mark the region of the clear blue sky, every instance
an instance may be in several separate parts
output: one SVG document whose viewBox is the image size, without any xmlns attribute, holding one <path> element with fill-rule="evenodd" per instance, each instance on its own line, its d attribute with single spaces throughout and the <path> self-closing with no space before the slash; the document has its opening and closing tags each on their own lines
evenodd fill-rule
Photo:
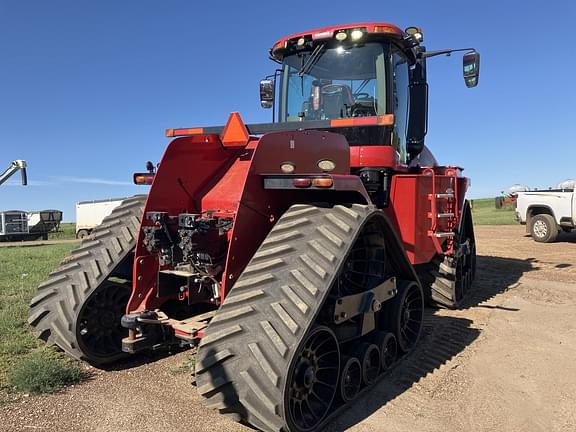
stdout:
<svg viewBox="0 0 576 432">
<path fill-rule="evenodd" d="M 424 29 L 427 49 L 476 47 L 482 54 L 480 85 L 474 89 L 466 89 L 461 74 L 461 56 L 435 58 L 429 62 L 430 112 L 427 143 L 441 163 L 462 165 L 472 180 L 471 197 L 494 196 L 516 182 L 534 187 L 549 187 L 567 178 L 576 178 L 576 107 L 574 28 L 576 21 L 576 2 L 567 0 L 541 2 L 513 1 L 331 1 L 303 2 L 144 0 L 121 1 L 43 0 L 0 0 L 0 171 L 13 159 L 28 160 L 30 184 L 26 189 L 13 184 L 0 187 L 0 209 L 62 209 L 65 221 L 73 221 L 76 201 L 131 195 L 146 190 L 131 185 L 132 172 L 142 170 L 146 160 L 159 161 L 168 141 L 163 135 L 164 128 L 224 124 L 230 111 L 240 111 L 246 122 L 269 122 L 271 111 L 259 109 L 258 80 L 273 71 L 275 64 L 268 60 L 268 49 L 280 36 L 333 24 L 367 21 L 385 21 L 404 27 L 416 24 Z"/>
</svg>

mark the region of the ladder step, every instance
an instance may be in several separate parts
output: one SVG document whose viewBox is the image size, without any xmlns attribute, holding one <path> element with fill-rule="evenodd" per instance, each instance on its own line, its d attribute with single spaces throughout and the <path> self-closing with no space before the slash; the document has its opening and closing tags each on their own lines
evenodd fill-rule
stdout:
<svg viewBox="0 0 576 432">
<path fill-rule="evenodd" d="M 455 216 L 454 213 L 439 213 L 438 215 L 437 213 L 437 218 L 453 218 Z"/>
<path fill-rule="evenodd" d="M 450 199 L 454 198 L 454 193 L 440 193 L 442 194 L 437 194 L 434 196 L 438 199 L 442 198 L 446 198 Z"/>
<path fill-rule="evenodd" d="M 452 232 L 436 232 L 438 233 L 434 233 L 435 237 L 440 238 L 453 237 L 455 234 Z"/>
</svg>

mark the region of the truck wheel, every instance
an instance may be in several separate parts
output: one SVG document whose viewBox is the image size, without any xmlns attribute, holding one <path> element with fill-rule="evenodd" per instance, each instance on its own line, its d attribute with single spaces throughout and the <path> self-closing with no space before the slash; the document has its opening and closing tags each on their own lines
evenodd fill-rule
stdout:
<svg viewBox="0 0 576 432">
<path fill-rule="evenodd" d="M 121 326 L 121 317 L 125 312 L 131 290 L 131 274 L 134 251 L 146 196 L 136 196 L 123 201 L 99 226 L 94 229 L 89 239 L 84 240 L 38 288 L 37 294 L 32 300 L 28 321 L 35 335 L 49 345 L 55 345 L 74 358 L 87 361 L 95 366 L 113 362 L 124 356 L 120 346 L 125 330 Z"/>
<path fill-rule="evenodd" d="M 533 239 L 537 242 L 550 243 L 555 241 L 558 235 L 558 228 L 555 220 L 553 216 L 548 214 L 540 214 L 531 218 L 530 232 Z"/>
<path fill-rule="evenodd" d="M 89 235 L 90 234 L 88 230 L 84 229 L 82 229 L 77 232 L 76 237 L 78 239 L 83 239 Z"/>
</svg>

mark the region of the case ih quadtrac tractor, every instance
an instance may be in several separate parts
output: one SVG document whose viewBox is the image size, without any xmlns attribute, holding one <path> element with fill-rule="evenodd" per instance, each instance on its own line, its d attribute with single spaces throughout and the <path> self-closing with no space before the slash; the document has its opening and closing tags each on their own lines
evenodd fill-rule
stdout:
<svg viewBox="0 0 576 432">
<path fill-rule="evenodd" d="M 280 68 L 260 86 L 262 106 L 275 108 L 278 119 L 274 123 L 245 125 L 237 113 L 233 113 L 224 127 L 167 129 L 167 136 L 174 137 L 157 168 L 133 175 L 137 184 L 152 184 L 148 195 L 127 199 L 53 272 L 32 301 L 29 322 L 39 337 L 75 357 L 97 365 L 116 361 L 126 355 L 173 345 L 198 346 L 195 383 L 210 407 L 265 431 L 316 431 L 414 349 L 421 333 L 424 303 L 457 308 L 471 287 L 475 269 L 475 242 L 469 205 L 464 197 L 469 182 L 459 167 L 439 166 L 424 145 L 427 123 L 426 58 L 464 50 L 464 78 L 468 87 L 477 85 L 479 56 L 473 49 L 425 51 L 419 28 L 401 29 L 386 23 L 367 23 L 324 28 L 289 36 L 278 41 L 269 52 Z"/>
</svg>

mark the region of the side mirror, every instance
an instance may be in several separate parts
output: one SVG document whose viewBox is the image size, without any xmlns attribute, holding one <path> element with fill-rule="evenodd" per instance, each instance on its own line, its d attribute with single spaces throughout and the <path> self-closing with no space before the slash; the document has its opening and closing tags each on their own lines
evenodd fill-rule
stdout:
<svg viewBox="0 0 576 432">
<path fill-rule="evenodd" d="M 467 53 L 463 56 L 463 76 L 467 87 L 470 88 L 477 86 L 479 77 L 480 69 L 480 54 L 475 51 Z"/>
<path fill-rule="evenodd" d="M 262 108 L 268 109 L 273 107 L 274 101 L 275 81 L 270 79 L 265 79 L 260 81 L 260 100 Z"/>
</svg>

